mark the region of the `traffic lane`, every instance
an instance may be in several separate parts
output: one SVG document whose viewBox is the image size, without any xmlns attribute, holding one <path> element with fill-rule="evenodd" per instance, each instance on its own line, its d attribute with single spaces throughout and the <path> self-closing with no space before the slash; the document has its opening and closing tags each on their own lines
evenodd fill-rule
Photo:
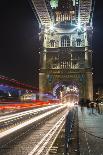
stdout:
<svg viewBox="0 0 103 155">
<path fill-rule="evenodd" d="M 41 114 L 47 111 L 51 111 L 50 110 L 58 107 L 61 105 L 49 105 L 49 106 L 36 109 L 23 112 L 7 116 L 3 117 L 0 118 L 0 132 L 2 132 L 2 131 L 7 129 L 11 127 L 12 129 L 12 127 L 22 123 L 23 122 L 29 120 L 27 119 L 32 119 L 33 117 L 37 117 L 36 116 Z"/>
</svg>

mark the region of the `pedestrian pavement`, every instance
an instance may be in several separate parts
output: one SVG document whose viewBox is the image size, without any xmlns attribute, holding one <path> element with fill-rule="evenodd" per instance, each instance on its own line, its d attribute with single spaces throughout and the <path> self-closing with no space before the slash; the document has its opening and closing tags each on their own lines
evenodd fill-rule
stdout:
<svg viewBox="0 0 103 155">
<path fill-rule="evenodd" d="M 93 113 L 92 114 L 92 109 L 84 107 L 80 108 L 82 107 L 78 106 L 78 113 L 79 129 L 79 141 L 80 151 L 80 155 L 103 155 L 103 114 L 99 114 L 95 109 L 93 109 Z"/>
</svg>

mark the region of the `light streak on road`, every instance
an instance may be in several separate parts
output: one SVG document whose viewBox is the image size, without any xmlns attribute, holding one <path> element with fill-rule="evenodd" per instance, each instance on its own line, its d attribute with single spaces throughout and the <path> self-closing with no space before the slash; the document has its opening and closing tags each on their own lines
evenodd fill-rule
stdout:
<svg viewBox="0 0 103 155">
<path fill-rule="evenodd" d="M 61 124 L 64 124 L 62 126 L 65 124 L 63 123 L 67 114 L 68 114 L 68 110 L 63 117 L 55 124 L 52 128 L 42 139 L 34 148 L 28 155 L 34 155 L 32 154 L 36 153 L 36 155 L 40 155 L 48 143 L 51 139 L 54 134 L 55 134 L 58 129 L 61 130 L 61 126 L 60 128 Z"/>
<path fill-rule="evenodd" d="M 12 114 L 0 117 L 0 123 L 6 121 L 11 120 L 9 119 L 14 119 L 28 114 L 35 113 L 46 110 L 48 109 L 48 110 L 54 107 L 58 107 L 60 105 L 51 105 L 49 106 L 48 106 L 36 109 L 32 110 L 28 110 L 28 111 L 21 112 L 14 114 Z"/>
<path fill-rule="evenodd" d="M 18 130 L 19 130 L 27 126 L 31 125 L 31 124 L 36 122 L 37 124 L 38 121 L 43 119 L 51 115 L 56 112 L 65 108 L 66 106 L 67 105 L 62 105 L 62 106 L 57 108 L 45 113 L 35 117 L 36 118 L 33 118 L 24 122 L 23 123 L 16 126 L 5 131 L 0 133 L 0 139 L 1 139 L 7 136 L 8 135 L 9 135 L 17 131 Z"/>
</svg>

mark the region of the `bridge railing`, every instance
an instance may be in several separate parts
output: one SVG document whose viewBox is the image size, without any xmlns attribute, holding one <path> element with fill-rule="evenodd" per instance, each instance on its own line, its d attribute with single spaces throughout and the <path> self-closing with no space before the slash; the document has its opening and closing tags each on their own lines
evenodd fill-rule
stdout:
<svg viewBox="0 0 103 155">
<path fill-rule="evenodd" d="M 75 108 L 71 110 L 70 110 L 68 114 L 66 119 L 65 130 L 65 141 L 64 154 L 67 155 L 69 151 L 69 147 L 70 143 L 72 140 L 72 132 L 74 125 L 74 120 L 77 116 L 77 110 L 79 109 Z M 79 155 L 79 141 L 79 135 L 77 135 L 77 142 L 78 144 L 76 144 L 77 146 L 77 154 Z"/>
</svg>

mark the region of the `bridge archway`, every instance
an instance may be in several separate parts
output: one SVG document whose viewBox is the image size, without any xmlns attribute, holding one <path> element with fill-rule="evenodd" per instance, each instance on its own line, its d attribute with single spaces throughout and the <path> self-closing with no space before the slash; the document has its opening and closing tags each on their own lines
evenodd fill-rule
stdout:
<svg viewBox="0 0 103 155">
<path fill-rule="evenodd" d="M 80 92 L 80 88 L 79 84 L 73 81 L 65 82 L 67 81 L 60 81 L 62 82 L 58 82 L 54 83 L 53 90 L 53 96 L 54 96 L 59 99 L 60 99 L 62 103 L 67 103 L 71 105 L 78 103 L 79 99 Z"/>
</svg>

